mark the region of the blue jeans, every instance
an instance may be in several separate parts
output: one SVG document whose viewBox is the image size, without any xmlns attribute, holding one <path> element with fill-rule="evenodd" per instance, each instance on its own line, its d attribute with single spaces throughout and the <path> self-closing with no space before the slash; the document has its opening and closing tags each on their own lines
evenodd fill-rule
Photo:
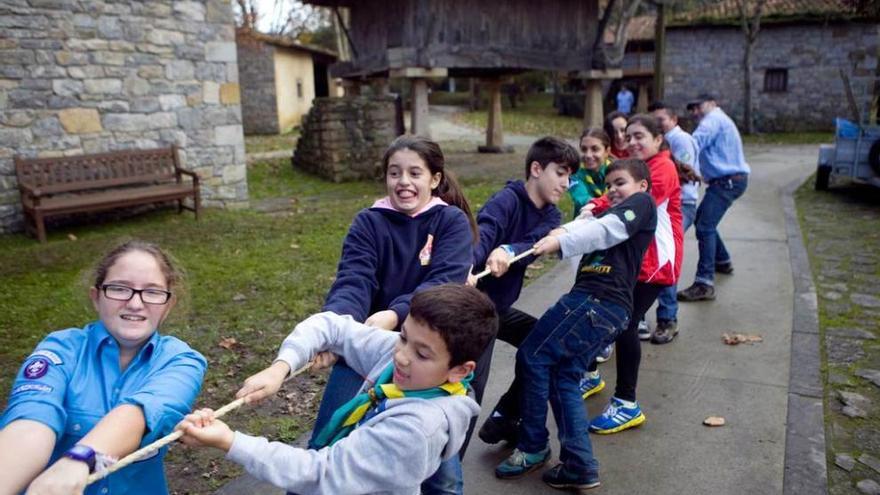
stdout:
<svg viewBox="0 0 880 495">
<path fill-rule="evenodd" d="M 657 320 L 664 320 L 673 321 L 677 320 L 677 313 L 678 307 L 676 295 L 678 287 L 674 284 L 662 290 L 658 296 L 658 306 L 656 312 L 656 316 Z M 696 205 L 691 203 L 682 203 L 681 207 L 682 217 L 682 228 L 684 234 L 693 225 L 696 214 Z"/>
<path fill-rule="evenodd" d="M 309 448 L 315 449 L 313 443 L 318 433 L 329 421 L 334 413 L 344 404 L 355 396 L 366 379 L 356 372 L 345 363 L 344 359 L 340 358 L 334 366 L 328 379 L 313 429 L 312 436 L 309 442 Z"/>
<path fill-rule="evenodd" d="M 463 473 L 460 458 L 457 454 L 447 460 L 442 462 L 436 472 L 421 484 L 421 495 L 463 495 Z"/>
<path fill-rule="evenodd" d="M 695 222 L 696 233 L 699 249 L 699 258 L 695 282 L 710 285 L 714 285 L 714 274 L 716 264 L 730 263 L 731 259 L 718 232 L 717 228 L 723 217 L 734 201 L 740 197 L 746 191 L 748 180 L 747 174 L 710 180 L 703 199 L 698 207 Z"/>
<path fill-rule="evenodd" d="M 516 361 L 516 372 L 524 385 L 521 400 L 522 421 L 520 426 L 518 449 L 530 453 L 536 453 L 546 448 L 550 436 L 546 427 L 547 403 L 549 398 L 558 429 L 561 448 L 559 459 L 569 469 L 577 473 L 598 474 L 598 463 L 593 456 L 588 430 L 589 424 L 578 385 L 582 375 L 601 350 L 615 340 L 628 325 L 629 315 L 626 309 L 615 304 L 600 301 L 584 291 L 574 290 L 564 296 L 540 318 L 517 352 Z"/>
</svg>

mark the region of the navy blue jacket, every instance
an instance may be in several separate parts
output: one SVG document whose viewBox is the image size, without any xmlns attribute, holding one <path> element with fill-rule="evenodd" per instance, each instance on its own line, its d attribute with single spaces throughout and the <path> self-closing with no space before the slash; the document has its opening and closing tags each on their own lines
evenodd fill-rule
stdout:
<svg viewBox="0 0 880 495">
<path fill-rule="evenodd" d="M 503 244 L 510 244 L 516 254 L 528 250 L 539 240 L 544 237 L 554 228 L 560 226 L 561 214 L 556 205 L 548 204 L 539 210 L 529 197 L 522 181 L 508 181 L 505 187 L 493 195 L 481 209 L 477 216 L 480 239 L 474 250 L 474 273 L 484 270 L 486 261 L 491 251 Z M 492 299 L 500 315 L 506 312 L 519 296 L 522 288 L 526 267 L 536 259 L 533 255 L 512 264 L 506 274 L 499 278 L 489 275 L 480 280 L 478 287 Z"/>
<path fill-rule="evenodd" d="M 397 313 L 399 325 L 408 314 L 412 293 L 429 287 L 449 282 L 465 283 L 472 259 L 473 238 L 466 213 L 456 207 L 438 205 L 414 217 L 388 208 L 374 207 L 365 209 L 357 214 L 345 238 L 335 280 L 327 296 L 323 310 L 351 316 L 360 323 L 375 312 L 390 309 Z"/>
</svg>

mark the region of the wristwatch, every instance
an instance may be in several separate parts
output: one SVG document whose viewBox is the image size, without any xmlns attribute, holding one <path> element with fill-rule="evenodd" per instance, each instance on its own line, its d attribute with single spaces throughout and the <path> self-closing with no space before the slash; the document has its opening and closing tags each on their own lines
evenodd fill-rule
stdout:
<svg viewBox="0 0 880 495">
<path fill-rule="evenodd" d="M 77 444 L 72 447 L 63 454 L 65 457 L 86 463 L 89 469 L 89 474 L 94 473 L 96 462 L 96 453 L 92 448 L 85 445 Z"/>
</svg>

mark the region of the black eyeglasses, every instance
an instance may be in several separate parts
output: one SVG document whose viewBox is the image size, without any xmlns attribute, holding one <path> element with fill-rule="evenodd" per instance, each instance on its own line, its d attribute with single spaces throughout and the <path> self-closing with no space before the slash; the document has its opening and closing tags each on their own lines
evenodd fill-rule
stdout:
<svg viewBox="0 0 880 495">
<path fill-rule="evenodd" d="M 139 295 L 144 304 L 165 305 L 171 297 L 172 293 L 166 290 L 150 288 L 146 289 L 136 289 L 121 285 L 105 284 L 96 287 L 101 290 L 108 299 L 123 301 L 127 301 L 133 298 L 135 294 Z"/>
</svg>

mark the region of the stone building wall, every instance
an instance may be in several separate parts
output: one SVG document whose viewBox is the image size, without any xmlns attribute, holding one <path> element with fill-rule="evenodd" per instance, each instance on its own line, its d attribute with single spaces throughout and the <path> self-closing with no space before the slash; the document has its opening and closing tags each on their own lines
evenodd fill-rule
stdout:
<svg viewBox="0 0 880 495">
<path fill-rule="evenodd" d="M 752 95 L 756 128 L 761 131 L 821 130 L 832 128 L 834 117 L 848 115 L 844 86 L 838 71 L 842 68 L 850 77 L 853 90 L 860 111 L 866 112 L 871 101 L 873 79 L 876 75 L 880 25 L 867 23 L 831 23 L 804 25 L 784 25 L 762 24 L 753 54 Z M 717 96 L 723 109 L 741 124 L 743 116 L 743 79 L 742 66 L 745 43 L 744 36 L 738 27 L 689 28 L 669 28 L 667 35 L 665 101 L 683 109 L 686 102 L 701 92 L 711 92 Z M 767 68 L 788 69 L 788 90 L 784 92 L 764 92 L 764 76 Z"/>
<path fill-rule="evenodd" d="M 310 111 L 303 119 L 301 134 L 292 161 L 295 166 L 335 182 L 378 178 L 381 174 L 382 158 L 386 148 L 396 136 L 394 97 L 357 96 L 340 98 L 316 98 Z"/>
<path fill-rule="evenodd" d="M 228 0 L 182 1 L 165 0 L 129 2 L 106 0 L 21 0 L 0 5 L 0 233 L 20 230 L 23 224 L 12 156 L 38 157 L 81 154 L 133 148 L 150 148 L 178 144 L 183 165 L 201 176 L 203 202 L 208 205 L 235 207 L 247 205 L 248 196 L 232 10 Z"/>
<path fill-rule="evenodd" d="M 276 97 L 275 70 L 274 55 L 275 47 L 269 44 L 245 38 L 239 40 L 237 49 L 238 53 L 239 74 L 242 95 L 241 108 L 245 134 L 279 134 L 279 122 Z"/>
</svg>

